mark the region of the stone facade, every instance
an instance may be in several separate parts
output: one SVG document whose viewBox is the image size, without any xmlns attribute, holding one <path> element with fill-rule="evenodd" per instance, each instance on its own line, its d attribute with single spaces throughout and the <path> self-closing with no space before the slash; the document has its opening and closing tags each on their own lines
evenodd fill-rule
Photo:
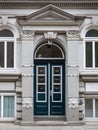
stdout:
<svg viewBox="0 0 98 130">
<path fill-rule="evenodd" d="M 6 104 L 11 102 L 12 107 L 6 106 L 8 110 L 5 110 L 5 104 L 0 110 L 0 114 L 1 116 L 0 121 L 14 121 L 15 124 L 30 125 L 34 124 L 36 121 L 53 120 L 62 120 L 70 124 L 84 124 L 90 120 L 94 121 L 98 116 L 97 104 L 98 96 L 98 83 L 97 52 L 97 47 L 96 43 L 98 42 L 97 32 L 98 28 L 98 2 L 95 0 L 83 1 L 85 0 L 65 1 L 60 2 L 55 0 L 47 1 L 42 0 L 39 5 L 38 0 L 34 1 L 18 1 L 16 2 L 12 0 L 8 1 L 0 2 L 0 51 L 1 60 L 3 60 L 0 64 L 0 108 L 3 103 Z M 49 114 L 35 114 L 36 108 L 35 107 L 38 102 L 39 109 L 37 110 L 43 112 L 42 107 L 37 99 L 37 94 L 41 93 L 42 95 L 43 88 L 39 91 L 36 85 L 44 85 L 39 83 L 39 79 L 37 77 L 45 76 L 45 74 L 48 74 L 47 79 L 45 79 L 45 83 L 47 83 L 47 92 L 43 92 L 48 95 L 46 100 L 47 112 Z M 44 45 L 50 48 L 54 45 L 54 48 L 57 48 L 60 52 L 59 54 L 55 52 L 57 55 L 61 54 L 60 57 L 40 57 L 43 55 L 36 55 Z M 57 93 L 61 94 L 62 106 L 64 110 L 64 114 L 52 114 L 52 103 L 54 107 L 56 107 L 55 111 L 60 108 L 56 106 L 61 104 L 59 100 L 57 104 L 58 96 L 56 95 L 55 103 L 54 104 L 53 94 L 59 94 Z M 90 62 L 87 62 L 87 53 L 86 42 L 92 42 L 93 50 L 92 54 L 93 59 L 92 64 L 90 67 L 86 64 L 90 64 Z M 51 77 L 60 76 L 61 73 L 61 90 L 59 92 L 55 93 L 56 90 L 50 89 L 54 84 L 59 85 L 60 83 L 56 84 Z M 96 30 L 95 36 L 91 37 L 86 37 L 86 35 L 89 30 Z M 64 68 L 60 72 L 60 74 L 55 75 L 53 69 L 57 69 L 61 67 Z M 41 64 L 43 68 L 47 68 L 42 75 L 38 68 Z M 10 42 L 14 45 L 12 51 L 10 47 L 8 48 Z M 12 109 L 13 114 L 9 112 L 9 109 Z M 44 55 L 45 51 L 44 49 L 41 53 Z M 87 114 L 91 111 L 92 115 Z M 4 44 L 4 49 L 2 45 L 2 41 Z M 13 36 L 11 36 L 10 32 L 12 32 Z M 52 54 L 48 50 L 47 53 Z M 41 101 L 42 105 L 45 101 Z M 12 100 L 15 99 L 12 104 Z M 89 55 L 91 54 L 89 51 Z M 2 53 L 3 48 L 4 50 Z M 57 66 L 60 65 L 60 67 Z"/>
</svg>

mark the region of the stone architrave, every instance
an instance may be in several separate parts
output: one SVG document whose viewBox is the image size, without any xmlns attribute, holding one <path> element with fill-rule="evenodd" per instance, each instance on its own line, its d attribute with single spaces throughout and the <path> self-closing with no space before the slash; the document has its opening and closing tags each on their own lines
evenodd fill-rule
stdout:
<svg viewBox="0 0 98 130">
<path fill-rule="evenodd" d="M 68 30 L 66 34 L 67 35 L 67 39 L 70 40 L 79 40 L 80 38 L 80 32 L 77 30 Z"/>
</svg>

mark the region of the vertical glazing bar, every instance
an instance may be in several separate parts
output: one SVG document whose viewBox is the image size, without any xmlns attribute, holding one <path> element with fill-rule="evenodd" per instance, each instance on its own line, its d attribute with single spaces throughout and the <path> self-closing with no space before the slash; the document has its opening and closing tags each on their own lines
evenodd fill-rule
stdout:
<svg viewBox="0 0 98 130">
<path fill-rule="evenodd" d="M 7 41 L 5 41 L 4 46 L 4 68 L 7 68 Z"/>
</svg>

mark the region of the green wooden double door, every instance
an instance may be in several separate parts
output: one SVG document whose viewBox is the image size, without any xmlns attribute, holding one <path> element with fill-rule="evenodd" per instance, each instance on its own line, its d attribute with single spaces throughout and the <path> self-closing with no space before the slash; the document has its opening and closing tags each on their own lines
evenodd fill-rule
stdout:
<svg viewBox="0 0 98 130">
<path fill-rule="evenodd" d="M 65 115 L 65 64 L 64 60 L 35 60 L 34 75 L 35 75 L 34 78 L 34 115 L 54 115 L 58 116 L 61 115 Z"/>
</svg>

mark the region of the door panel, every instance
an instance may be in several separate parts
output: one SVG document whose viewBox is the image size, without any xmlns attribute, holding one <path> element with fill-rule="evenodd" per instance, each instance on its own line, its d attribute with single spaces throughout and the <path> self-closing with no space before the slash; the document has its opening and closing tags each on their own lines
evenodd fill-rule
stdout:
<svg viewBox="0 0 98 130">
<path fill-rule="evenodd" d="M 52 95 L 52 102 L 62 102 L 62 66 L 53 66 L 52 64 L 52 77 L 51 75 L 52 79 L 52 80 L 51 84 L 53 85 L 51 85 Z"/>
<path fill-rule="evenodd" d="M 34 95 L 34 111 L 35 115 L 47 115 L 48 113 L 48 109 L 47 94 L 47 66 L 45 65 L 36 65 L 35 68 L 35 73 L 36 71 L 35 76 L 36 76 L 35 79 Z"/>
<path fill-rule="evenodd" d="M 65 89 L 65 86 L 63 85 L 64 83 L 63 73 L 62 73 L 64 70 L 63 65 L 55 65 L 51 64 L 51 79 L 52 77 L 51 81 L 50 92 L 51 92 L 50 105 L 50 115 L 64 115 L 65 113 L 65 99 L 64 101 L 65 97 L 65 91 L 64 93 Z"/>
<path fill-rule="evenodd" d="M 35 75 L 34 82 L 34 114 L 37 115 L 65 115 L 65 81 L 64 77 L 65 73 L 64 64 L 60 63 L 58 64 L 51 62 L 43 63 L 45 62 L 35 64 L 35 68 L 34 71 Z"/>
</svg>

